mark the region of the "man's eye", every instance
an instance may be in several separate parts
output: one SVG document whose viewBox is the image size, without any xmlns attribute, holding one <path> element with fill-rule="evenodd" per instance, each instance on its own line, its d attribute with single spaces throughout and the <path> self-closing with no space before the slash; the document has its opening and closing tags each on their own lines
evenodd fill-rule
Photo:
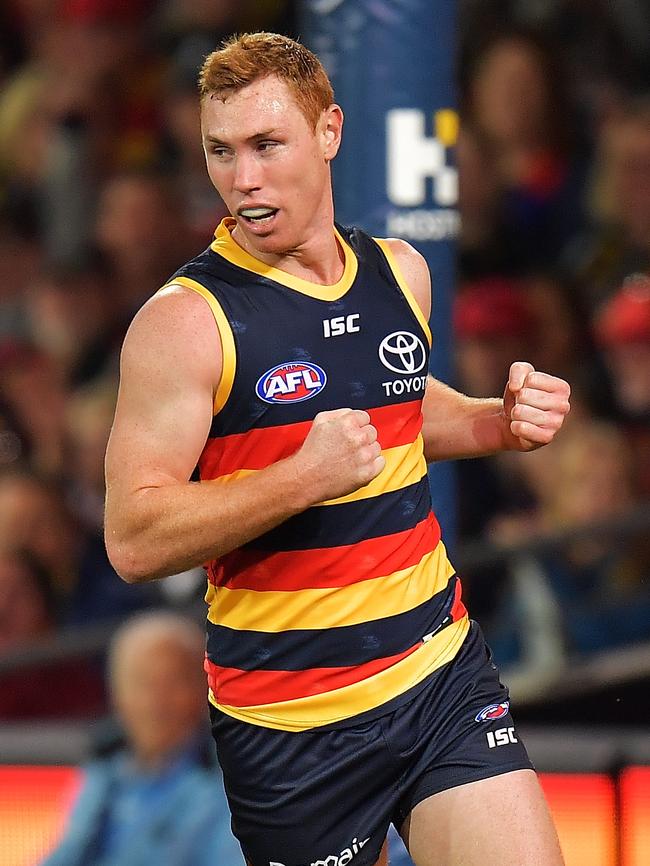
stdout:
<svg viewBox="0 0 650 866">
<path fill-rule="evenodd" d="M 213 146 L 211 149 L 212 154 L 219 158 L 225 158 L 228 154 L 227 148 Z"/>
<path fill-rule="evenodd" d="M 278 143 L 274 141 L 263 141 L 259 143 L 258 147 L 262 152 L 267 151 L 275 147 Z"/>
</svg>

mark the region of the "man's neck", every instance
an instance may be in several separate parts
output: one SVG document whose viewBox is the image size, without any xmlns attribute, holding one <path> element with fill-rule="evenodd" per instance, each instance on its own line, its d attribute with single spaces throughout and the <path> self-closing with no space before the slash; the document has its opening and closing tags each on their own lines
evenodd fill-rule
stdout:
<svg viewBox="0 0 650 866">
<path fill-rule="evenodd" d="M 329 211 L 311 228 L 304 240 L 294 248 L 280 253 L 272 253 L 259 250 L 238 225 L 233 230 L 232 237 L 235 242 L 255 258 L 267 264 L 312 283 L 323 285 L 333 285 L 341 279 L 345 266 L 345 253 L 335 233 L 333 222 L 333 212 Z"/>
</svg>

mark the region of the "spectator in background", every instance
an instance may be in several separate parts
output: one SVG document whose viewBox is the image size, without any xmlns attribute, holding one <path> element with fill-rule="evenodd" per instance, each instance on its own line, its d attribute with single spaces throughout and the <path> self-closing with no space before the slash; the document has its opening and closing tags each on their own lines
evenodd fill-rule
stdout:
<svg viewBox="0 0 650 866">
<path fill-rule="evenodd" d="M 521 669 L 515 685 L 541 671 L 546 662 L 557 662 L 559 645 L 572 657 L 650 638 L 650 544 L 646 533 L 616 535 L 603 532 L 576 538 L 538 554 L 520 554 L 512 560 L 508 588 L 488 629 L 495 656 L 511 663 L 516 660 Z M 585 417 L 568 426 L 564 439 L 544 454 L 536 452 L 521 470 L 535 494 L 537 505 L 524 520 L 503 521 L 492 530 L 494 538 L 506 544 L 597 524 L 603 525 L 627 517 L 640 501 L 629 443 L 617 426 Z"/>
<path fill-rule="evenodd" d="M 564 627 L 570 650 L 585 653 L 650 638 L 650 593 L 647 583 L 650 572 L 648 537 L 596 537 L 592 536 L 567 546 L 561 556 L 550 554 L 540 559 L 562 610 Z M 605 523 L 627 514 L 640 501 L 631 451 L 623 433 L 614 426 L 593 422 L 575 427 L 556 451 L 555 484 L 547 484 L 541 519 L 550 529 L 569 529 L 598 522 Z"/>
<path fill-rule="evenodd" d="M 0 549 L 19 547 L 27 551 L 41 562 L 50 574 L 59 614 L 53 621 L 57 624 L 85 624 L 126 615 L 153 603 L 157 597 L 156 591 L 146 587 L 130 591 L 116 575 L 108 561 L 101 535 L 97 528 L 91 529 L 72 513 L 62 485 L 46 480 L 24 469 L 17 469 L 0 476 Z M 81 488 L 90 496 L 87 485 L 94 469 L 78 465 L 70 477 L 78 480 L 78 487 L 72 489 L 78 496 Z M 82 504 L 72 496 L 71 504 L 87 508 L 86 519 L 92 520 L 88 503 Z M 87 430 L 83 433 L 91 439 L 97 435 L 95 430 Z M 96 450 L 98 443 L 87 443 L 88 451 Z M 107 435 L 105 430 L 97 438 Z"/>
<path fill-rule="evenodd" d="M 230 817 L 222 786 L 215 783 L 213 759 L 208 759 L 205 719 L 205 687 L 202 674 L 204 639 L 201 630 L 192 622 L 169 613 L 150 613 L 129 621 L 115 636 L 111 651 L 109 677 L 115 711 L 125 735 L 124 748 L 88 766 L 85 782 L 62 842 L 42 866 L 179 866 L 243 866 L 243 857 L 229 829 Z"/>
<path fill-rule="evenodd" d="M 38 562 L 25 553 L 15 552 L 4 552 L 0 557 L 0 654 L 25 644 L 47 633 L 53 623 L 56 600 L 49 576 Z"/>
<path fill-rule="evenodd" d="M 499 392 L 502 378 L 513 358 L 530 357 L 531 363 L 536 364 L 536 324 L 534 310 L 521 283 L 511 279 L 494 277 L 464 284 L 455 300 L 453 318 L 455 338 L 455 362 L 459 388 L 462 392 L 482 396 Z M 513 483 L 507 471 L 509 464 L 499 456 L 459 461 L 456 466 L 459 496 L 459 533 L 464 541 L 482 536 L 495 515 L 529 509 L 532 495 L 523 485 Z M 505 585 L 503 569 L 486 567 L 465 575 L 464 589 L 475 616 L 482 621 L 489 622 Z"/>
<path fill-rule="evenodd" d="M 84 385 L 107 372 L 117 376 L 120 338 L 122 333 L 119 329 L 107 274 L 98 266 L 71 270 L 45 267 L 41 274 L 31 282 L 24 293 L 23 302 L 24 329 L 35 347 L 53 361 L 62 375 L 68 390 Z"/>
<path fill-rule="evenodd" d="M 37 472 L 49 477 L 55 476 L 62 470 L 63 452 L 63 427 L 66 392 L 63 376 L 54 359 L 24 340 L 8 339 L 0 343 L 0 396 L 15 424 L 16 431 L 22 440 L 20 450 Z"/>
<path fill-rule="evenodd" d="M 605 354 L 605 361 L 613 383 L 613 391 L 617 400 L 617 416 L 626 433 L 634 455 L 635 474 L 643 494 L 650 497 L 650 275 L 638 274 L 628 279 L 613 297 L 602 306 L 595 316 L 594 327 L 597 339 Z"/>
<path fill-rule="evenodd" d="M 454 305 L 453 324 L 456 340 L 456 363 L 459 386 L 462 391 L 484 397 L 499 392 L 501 382 L 513 359 L 530 355 L 532 364 L 537 365 L 536 353 L 537 349 L 535 313 L 522 284 L 512 279 L 492 277 L 461 286 Z"/>
<path fill-rule="evenodd" d="M 73 514 L 83 542 L 80 551 L 77 582 L 67 604 L 65 620 L 69 624 L 82 625 L 108 618 L 118 618 L 159 602 L 161 587 L 154 586 L 127 587 L 117 576 L 108 559 L 103 539 L 104 483 L 104 454 L 110 431 L 117 393 L 116 382 L 111 378 L 95 380 L 71 395 L 66 408 L 66 445 L 70 458 L 66 463 L 66 501 Z"/>
<path fill-rule="evenodd" d="M 518 251 L 509 237 L 503 210 L 502 188 L 498 174 L 494 150 L 483 134 L 473 126 L 469 119 L 463 119 L 460 128 L 456 154 L 459 176 L 458 207 L 461 219 L 461 228 L 458 243 L 458 267 L 461 280 L 476 280 L 492 276 L 516 273 L 523 265 L 518 259 Z"/>
<path fill-rule="evenodd" d="M 597 157 L 593 184 L 592 207 L 595 226 L 590 233 L 582 235 L 570 248 L 567 266 L 572 271 L 578 289 L 587 309 L 593 310 L 611 296 L 627 277 L 639 272 L 650 272 L 650 96 L 622 105 L 601 129 L 597 146 Z"/>
<path fill-rule="evenodd" d="M 78 521 L 83 524 L 86 530 L 100 534 L 103 530 L 104 490 L 104 456 L 112 422 L 117 395 L 117 384 L 111 377 L 104 380 L 98 380 L 71 395 L 66 408 L 67 446 L 71 457 L 68 480 L 68 501 Z"/>
<path fill-rule="evenodd" d="M 60 489 L 55 483 L 46 480 L 27 470 L 15 470 L 0 476 L 0 549 L 20 548 L 37 558 L 48 572 L 52 582 L 52 588 L 60 606 L 72 592 L 78 579 L 79 540 L 75 525 Z"/>
<path fill-rule="evenodd" d="M 505 20 L 541 33 L 563 55 L 568 74 L 566 83 L 581 108 L 587 109 L 586 121 L 601 111 L 622 87 L 635 86 L 649 70 L 649 13 L 645 4 L 633 0 L 544 0 L 459 0 L 462 29 L 479 36 L 487 30 L 502 27 Z"/>
<path fill-rule="evenodd" d="M 49 660 L 36 666 L 23 666 L 13 671 L 0 674 L 0 720 L 13 721 L 29 719 L 80 718 L 96 717 L 106 711 L 100 665 L 85 659 Z M 57 599 L 49 573 L 37 559 L 24 551 L 3 549 L 0 553 L 0 660 L 31 645 L 45 642 L 54 635 L 57 623 Z"/>
<path fill-rule="evenodd" d="M 125 172 L 113 176 L 106 181 L 101 193 L 96 228 L 96 241 L 106 260 L 113 289 L 113 299 L 122 320 L 127 324 L 139 307 L 171 277 L 180 261 L 189 254 L 194 255 L 201 247 L 193 246 L 191 234 L 182 218 L 182 205 L 173 182 L 152 172 Z"/>
<path fill-rule="evenodd" d="M 531 33 L 500 28 L 477 45 L 469 45 L 465 67 L 466 116 L 494 153 L 494 166 L 502 193 L 505 225 L 513 244 L 513 250 L 527 270 L 547 265 L 558 259 L 567 242 L 583 224 L 582 201 L 585 167 L 572 133 L 571 117 L 567 103 L 567 91 L 558 68 L 558 56 L 538 36 Z"/>
</svg>

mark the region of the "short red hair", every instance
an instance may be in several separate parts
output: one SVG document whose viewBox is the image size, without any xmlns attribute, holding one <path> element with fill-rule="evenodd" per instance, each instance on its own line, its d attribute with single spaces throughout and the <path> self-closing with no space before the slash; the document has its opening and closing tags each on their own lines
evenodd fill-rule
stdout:
<svg viewBox="0 0 650 866">
<path fill-rule="evenodd" d="M 287 84 L 302 112 L 314 129 L 323 111 L 333 103 L 334 95 L 330 81 L 319 59 L 305 46 L 286 36 L 265 32 L 256 32 L 231 37 L 206 58 L 199 75 L 199 86 L 201 98 L 214 95 L 220 99 L 247 86 L 257 80 L 272 75 L 276 76 Z"/>
</svg>

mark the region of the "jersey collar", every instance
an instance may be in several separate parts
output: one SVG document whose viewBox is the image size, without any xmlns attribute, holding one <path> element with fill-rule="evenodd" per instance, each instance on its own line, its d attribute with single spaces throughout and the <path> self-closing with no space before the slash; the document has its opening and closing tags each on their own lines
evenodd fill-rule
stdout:
<svg viewBox="0 0 650 866">
<path fill-rule="evenodd" d="M 308 281 L 267 264 L 256 258 L 237 244 L 231 234 L 236 224 L 235 218 L 225 217 L 215 231 L 215 238 L 211 245 L 211 249 L 231 263 L 239 267 L 265 277 L 294 290 L 319 300 L 332 301 L 340 299 L 349 289 L 353 283 L 358 269 L 358 261 L 352 249 L 334 226 L 334 231 L 344 253 L 344 271 L 338 282 L 331 285 L 322 285 Z"/>
</svg>

